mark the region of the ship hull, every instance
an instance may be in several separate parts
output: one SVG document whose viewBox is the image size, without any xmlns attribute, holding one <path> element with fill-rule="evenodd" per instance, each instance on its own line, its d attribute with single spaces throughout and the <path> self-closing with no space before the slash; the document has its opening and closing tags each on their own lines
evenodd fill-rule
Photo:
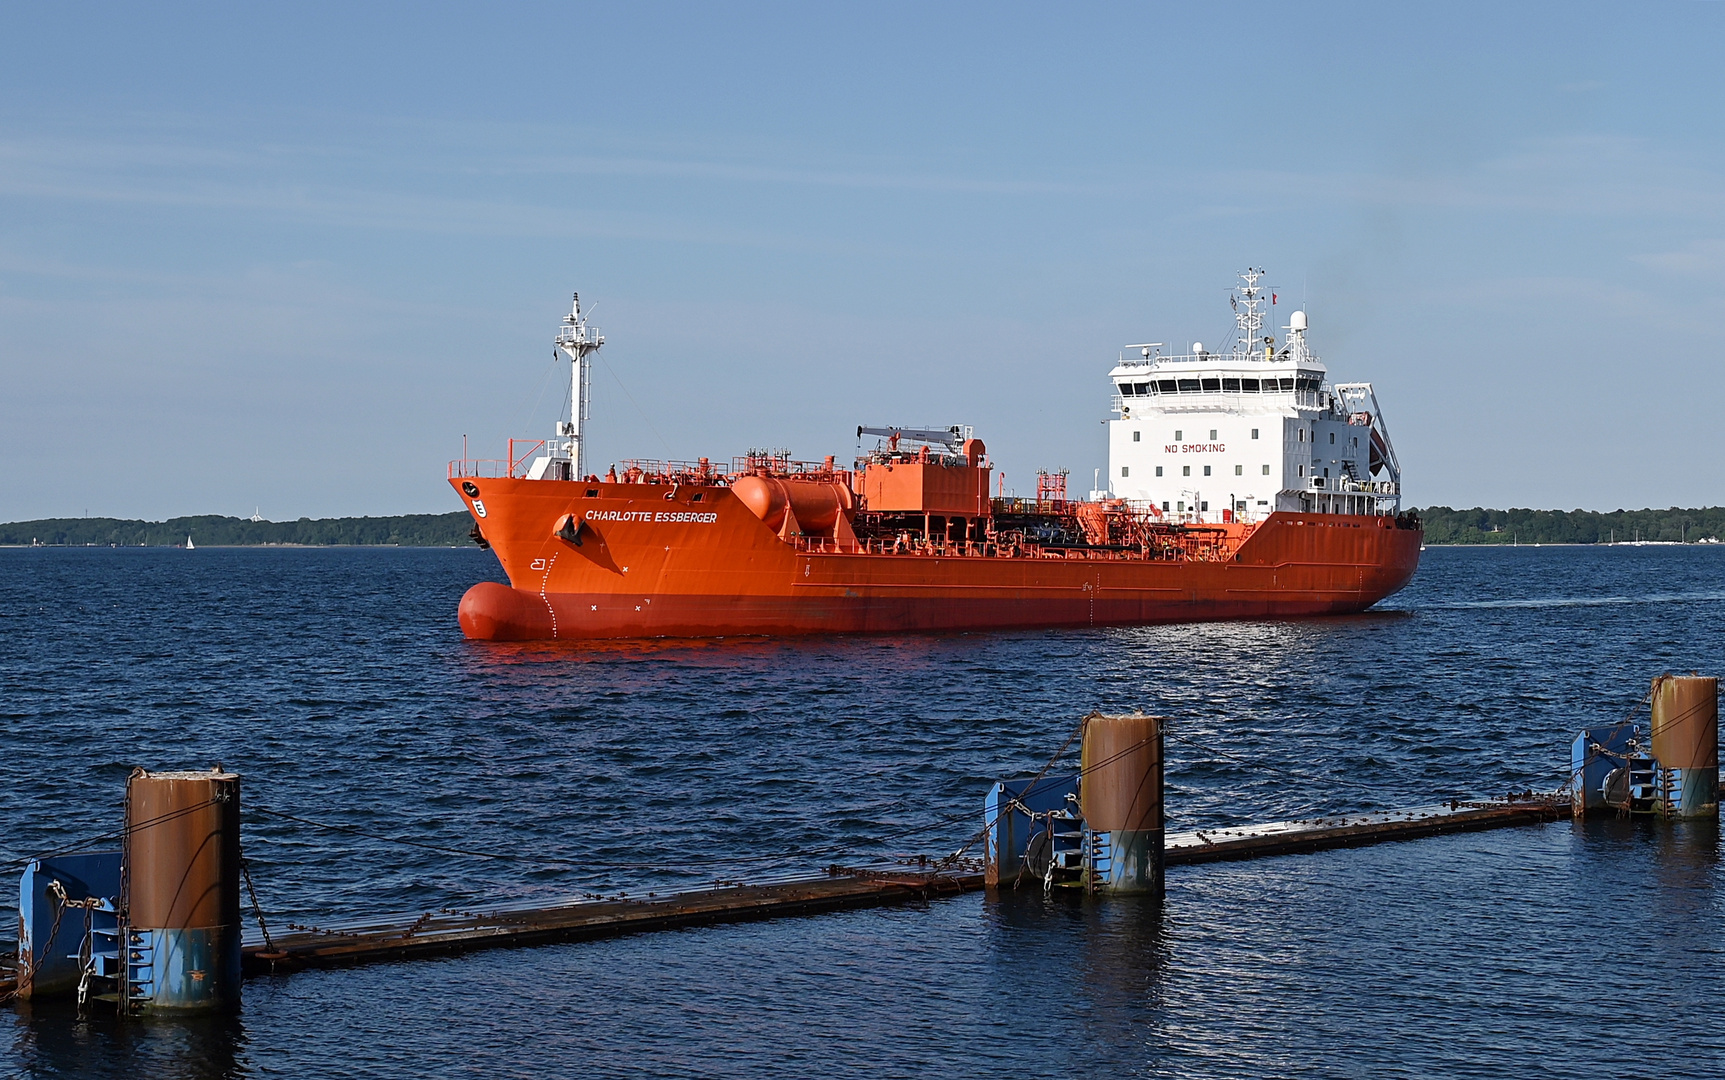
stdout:
<svg viewBox="0 0 1725 1080">
<path fill-rule="evenodd" d="M 839 551 L 781 539 L 725 488 L 500 479 L 476 481 L 479 497 L 463 494 L 479 528 L 498 556 L 511 583 L 481 582 L 464 595 L 457 617 L 465 635 L 478 641 L 948 631 L 1118 625 L 1344 614 L 1364 610 L 1403 587 L 1417 567 L 1422 533 L 1381 517 L 1276 513 L 1255 527 L 1226 561 L 1145 559 L 1123 553 L 1084 550 L 1013 556 Z M 555 534 L 570 519 L 581 524 L 577 543 Z"/>
</svg>

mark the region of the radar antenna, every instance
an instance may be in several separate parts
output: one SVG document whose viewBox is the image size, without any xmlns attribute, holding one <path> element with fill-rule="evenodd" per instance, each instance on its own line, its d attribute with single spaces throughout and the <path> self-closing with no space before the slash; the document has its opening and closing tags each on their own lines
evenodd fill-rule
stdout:
<svg viewBox="0 0 1725 1080">
<path fill-rule="evenodd" d="M 582 480 L 587 474 L 585 463 L 585 433 L 589 412 L 590 390 L 590 363 L 588 357 L 604 344 L 604 337 L 588 324 L 580 309 L 579 294 L 574 293 L 571 312 L 564 317 L 555 339 L 556 350 L 572 361 L 571 407 L 570 420 L 558 424 L 557 436 L 570 439 L 567 448 L 574 473 L 570 479 Z"/>
</svg>

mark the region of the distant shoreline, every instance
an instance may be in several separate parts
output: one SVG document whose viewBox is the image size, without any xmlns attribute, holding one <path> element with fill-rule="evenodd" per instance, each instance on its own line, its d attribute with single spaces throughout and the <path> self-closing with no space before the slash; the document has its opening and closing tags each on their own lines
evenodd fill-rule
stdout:
<svg viewBox="0 0 1725 1080">
<path fill-rule="evenodd" d="M 184 548 L 189 536 L 195 547 L 461 547 L 470 546 L 473 521 L 466 510 L 458 510 L 443 514 L 432 514 L 312 519 L 278 522 L 212 515 L 174 518 L 161 522 L 105 518 L 46 519 L 0 524 L 0 547 L 135 547 Z"/>
<path fill-rule="evenodd" d="M 1428 547 L 1479 547 L 1483 549 L 1490 547 L 1716 547 L 1725 551 L 1725 543 L 1705 543 L 1700 540 L 1618 540 L 1604 540 L 1594 543 L 1583 543 L 1576 540 L 1535 540 L 1529 543 L 1433 543 L 1429 541 L 1420 545 L 1421 549 Z"/>
<path fill-rule="evenodd" d="M 45 519 L 0 524 L 0 547 L 183 547 L 189 535 L 196 547 L 397 547 L 464 548 L 472 544 L 473 519 L 465 509 L 449 513 L 312 519 L 278 522 L 212 515 L 173 518 L 162 522 L 106 518 Z M 1636 546 L 1637 541 L 1688 545 L 1704 539 L 1725 539 L 1725 506 L 1694 509 L 1591 511 L 1456 509 L 1436 506 L 1414 509 L 1424 524 L 1426 546 Z"/>
<path fill-rule="evenodd" d="M 1709 538 L 1725 540 L 1725 507 L 1652 509 L 1607 511 L 1507 509 L 1453 509 L 1442 505 L 1417 509 L 1424 527 L 1427 546 L 1546 546 L 1562 544 L 1581 546 L 1633 546 L 1638 542 L 1686 544 Z"/>
<path fill-rule="evenodd" d="M 303 550 L 366 549 L 460 550 L 476 547 L 471 544 L 363 544 L 262 543 L 238 544 L 196 543 L 193 551 L 208 550 L 294 549 Z M 34 544 L 0 543 L 1 550 L 184 550 L 184 546 L 168 544 L 159 545 L 143 544 L 126 545 L 105 543 L 59 544 Z"/>
</svg>

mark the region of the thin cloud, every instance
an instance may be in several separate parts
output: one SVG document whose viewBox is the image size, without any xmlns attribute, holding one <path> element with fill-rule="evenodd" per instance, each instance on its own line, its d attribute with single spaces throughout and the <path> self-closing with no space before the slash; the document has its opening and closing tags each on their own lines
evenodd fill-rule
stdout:
<svg viewBox="0 0 1725 1080">
<path fill-rule="evenodd" d="M 1704 239 L 1692 242 L 1684 248 L 1674 251 L 1640 254 L 1630 256 L 1631 261 L 1657 271 L 1680 275 L 1716 275 L 1725 270 L 1725 239 Z"/>
<path fill-rule="evenodd" d="M 832 253 L 929 256 L 929 252 L 879 242 L 829 241 L 803 234 L 698 225 L 665 216 L 618 210 L 580 211 L 528 201 L 450 197 L 353 185 L 280 182 L 283 164 L 300 156 L 297 148 L 214 149 L 132 142 L 26 141 L 0 141 L 0 198 L 119 205 L 139 205 L 267 214 L 348 227 L 469 235 L 546 238 L 597 238 Z M 1031 191 L 1025 184 L 944 178 L 873 176 L 644 159 L 552 158 L 500 164 L 495 157 L 487 170 L 495 175 L 584 175 L 722 178 L 745 183 L 796 183 L 938 191 Z M 339 151 L 323 150 L 325 158 L 340 157 Z M 1045 191 L 1067 190 L 1046 184 Z"/>
<path fill-rule="evenodd" d="M 1263 202 L 1289 205 L 1348 202 L 1422 209 L 1512 211 L 1542 215 L 1725 217 L 1725 176 L 1695 167 L 1637 138 L 1594 136 L 1536 141 L 1500 156 L 1443 172 L 1253 170 L 1218 174 L 1214 181 L 1231 191 L 1250 190 Z"/>
</svg>

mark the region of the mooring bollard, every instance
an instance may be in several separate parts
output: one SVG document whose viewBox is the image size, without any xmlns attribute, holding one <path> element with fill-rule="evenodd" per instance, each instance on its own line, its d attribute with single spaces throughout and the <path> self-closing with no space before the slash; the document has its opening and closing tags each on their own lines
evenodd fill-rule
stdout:
<svg viewBox="0 0 1725 1080">
<path fill-rule="evenodd" d="M 124 1007 L 131 1011 L 218 1009 L 236 1007 L 240 1001 L 241 949 L 240 778 L 217 767 L 209 772 L 133 772 L 127 782 L 124 892 L 126 951 L 122 988 Z"/>
<path fill-rule="evenodd" d="M 1659 767 L 1659 812 L 1674 818 L 1718 817 L 1718 679 L 1711 677 L 1666 675 L 1655 678 L 1652 683 L 1651 752 Z"/>
<path fill-rule="evenodd" d="M 1099 880 L 1090 883 L 1096 890 L 1117 893 L 1161 893 L 1163 889 L 1164 854 L 1163 783 L 1163 733 L 1160 718 L 1142 715 L 1107 716 L 1097 713 L 1086 719 L 1082 740 L 1080 798 L 1086 829 L 1108 834 L 1108 858 Z"/>
</svg>

